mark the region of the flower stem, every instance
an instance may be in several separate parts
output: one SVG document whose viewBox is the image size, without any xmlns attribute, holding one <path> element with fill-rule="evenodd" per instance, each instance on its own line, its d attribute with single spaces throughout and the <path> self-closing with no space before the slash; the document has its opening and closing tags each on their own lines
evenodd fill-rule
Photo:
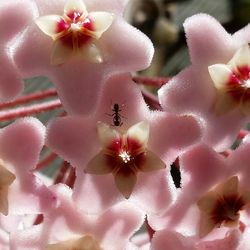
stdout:
<svg viewBox="0 0 250 250">
<path fill-rule="evenodd" d="M 160 88 L 160 87 L 168 82 L 170 78 L 166 77 L 146 77 L 138 76 L 134 76 L 133 78 L 134 82 L 148 86 L 152 86 Z"/>
<path fill-rule="evenodd" d="M 18 98 L 11 102 L 1 103 L 0 104 L 0 109 L 13 107 L 18 105 L 23 104 L 34 101 L 40 100 L 45 98 L 57 96 L 57 93 L 55 89 L 53 88 L 43 91 L 40 91 L 33 93 L 22 96 Z"/>
<path fill-rule="evenodd" d="M 57 153 L 56 155 L 53 151 L 52 153 L 50 153 L 43 159 L 38 163 L 35 169 L 36 170 L 40 170 L 46 167 L 48 167 L 46 166 L 57 158 Z"/>
<path fill-rule="evenodd" d="M 40 104 L 36 104 L 29 106 L 25 107 L 21 107 L 11 110 L 12 109 L 8 110 L 0 111 L 0 121 L 7 121 L 9 120 L 18 118 L 32 115 L 47 111 L 49 111 L 62 107 L 62 105 L 59 99 L 57 99 L 55 100 Z"/>
</svg>

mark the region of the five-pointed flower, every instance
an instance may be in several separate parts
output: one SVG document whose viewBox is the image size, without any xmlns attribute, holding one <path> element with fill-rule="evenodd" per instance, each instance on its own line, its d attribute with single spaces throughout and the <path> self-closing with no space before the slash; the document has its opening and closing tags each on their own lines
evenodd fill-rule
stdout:
<svg viewBox="0 0 250 250">
<path fill-rule="evenodd" d="M 36 23 L 42 31 L 54 40 L 51 57 L 51 64 L 63 64 L 73 53 L 77 53 L 91 62 L 101 63 L 103 61 L 103 57 L 96 44 L 96 40 L 100 38 L 105 31 L 109 28 L 113 20 L 113 14 L 106 12 L 94 12 L 88 13 L 85 5 L 82 0 L 68 0 L 64 7 L 64 12 L 63 16 L 55 15 L 51 15 L 39 17 L 36 21 Z"/>
<path fill-rule="evenodd" d="M 38 76 L 46 76 L 52 81 L 56 88 L 65 110 L 70 114 L 84 115 L 92 113 L 96 107 L 101 88 L 106 78 L 113 74 L 125 72 L 132 72 L 143 69 L 149 66 L 152 58 L 154 49 L 151 42 L 148 37 L 125 21 L 123 14 L 127 1 L 107 0 L 83 0 L 73 0 L 68 2 L 65 0 L 50 0 L 49 2 L 42 0 L 34 0 L 38 9 L 33 11 L 37 19 L 23 33 L 21 38 L 19 37 L 13 41 L 13 57 L 15 62 L 22 73 L 22 78 L 28 78 Z M 51 58 L 56 64 L 68 59 L 67 62 L 59 65 L 55 65 L 51 64 Z M 39 27 L 48 34 L 52 36 L 54 40 L 53 42 L 50 36 L 44 34 Z M 83 56 L 70 56 L 76 51 L 80 52 L 76 54 Z M 103 63 L 93 63 L 89 59 L 99 62 L 103 59 Z"/>
<path fill-rule="evenodd" d="M 230 227 L 235 227 L 239 226 L 240 210 L 244 209 L 246 205 L 250 203 L 250 191 L 246 191 L 239 190 L 239 180 L 237 176 L 233 176 L 218 185 L 212 190 L 207 193 L 201 198 L 198 200 L 197 204 L 202 214 L 201 216 L 200 229 L 200 237 L 203 237 L 213 230 L 214 228 L 223 226 Z"/>
<path fill-rule="evenodd" d="M 212 79 L 218 92 L 215 107 L 217 113 L 222 114 L 233 109 L 237 107 L 243 114 L 248 115 L 250 114 L 250 99 L 249 101 L 250 93 L 250 51 L 248 43 L 242 47 L 238 50 L 230 61 L 226 64 L 215 64 L 208 67 L 209 72 Z"/>
<path fill-rule="evenodd" d="M 116 185 L 120 192 L 127 198 L 131 195 L 137 178 L 137 172 L 139 171 L 146 172 L 165 168 L 165 163 L 151 151 L 147 150 L 147 144 L 149 136 L 149 123 L 144 121 L 131 126 L 126 133 L 120 133 L 106 124 L 101 122 L 97 124 L 98 136 L 103 147 L 102 151 L 95 156 L 88 164 L 85 172 L 93 174 L 105 174 L 112 173 L 114 176 Z"/>
<path fill-rule="evenodd" d="M 68 116 L 56 119 L 49 124 L 47 131 L 47 145 L 55 152 L 76 168 L 76 180 L 73 191 L 73 198 L 83 210 L 92 213 L 99 213 L 111 206 L 124 200 L 124 196 L 129 197 L 129 201 L 135 204 L 149 213 L 157 213 L 165 209 L 172 199 L 173 181 L 170 174 L 170 164 L 193 143 L 200 139 L 200 128 L 193 117 L 187 116 L 180 117 L 162 112 L 151 112 L 144 101 L 139 88 L 132 80 L 130 74 L 119 74 L 108 79 L 103 89 L 96 113 L 89 117 L 73 116 Z M 113 108 L 116 103 L 119 107 L 120 126 L 115 126 L 116 120 L 114 122 Z M 150 171 L 157 168 L 157 171 Z"/>
<path fill-rule="evenodd" d="M 204 142 L 219 151 L 223 151 L 232 145 L 241 127 L 248 121 L 249 111 L 248 90 L 249 84 L 248 80 L 249 66 L 249 52 L 248 46 L 250 25 L 244 28 L 232 35 L 227 33 L 220 23 L 211 16 L 204 14 L 198 14 L 188 18 L 184 23 L 184 27 L 186 35 L 189 52 L 192 65 L 183 70 L 174 77 L 164 86 L 159 90 L 159 99 L 164 110 L 180 114 L 191 114 L 195 116 L 203 126 L 203 138 Z"/>
</svg>

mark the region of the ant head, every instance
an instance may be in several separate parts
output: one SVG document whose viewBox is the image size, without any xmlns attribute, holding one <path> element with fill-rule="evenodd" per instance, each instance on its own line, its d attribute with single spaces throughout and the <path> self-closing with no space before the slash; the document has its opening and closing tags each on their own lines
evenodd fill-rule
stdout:
<svg viewBox="0 0 250 250">
<path fill-rule="evenodd" d="M 119 106 L 116 102 L 113 106 L 114 109 L 117 110 L 119 109 Z"/>
</svg>

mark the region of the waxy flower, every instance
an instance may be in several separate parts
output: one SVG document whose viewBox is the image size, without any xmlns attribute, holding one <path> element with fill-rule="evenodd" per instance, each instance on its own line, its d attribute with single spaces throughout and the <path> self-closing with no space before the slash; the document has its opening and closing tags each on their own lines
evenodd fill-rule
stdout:
<svg viewBox="0 0 250 250">
<path fill-rule="evenodd" d="M 137 181 L 137 172 L 139 171 L 146 172 L 166 168 L 165 163 L 151 151 L 147 150 L 147 144 L 149 136 L 149 125 L 146 121 L 135 124 L 124 133 L 120 133 L 106 124 L 102 123 L 98 123 L 97 127 L 98 131 L 98 136 L 103 147 L 102 151 L 98 154 L 87 164 L 86 173 L 95 174 L 107 174 L 112 173 L 114 176 L 116 185 L 120 192 L 127 198 L 129 198 Z"/>
<path fill-rule="evenodd" d="M 180 114 L 185 114 L 194 115 L 203 127 L 204 142 L 219 151 L 223 151 L 229 148 L 233 143 L 240 129 L 249 119 L 249 104 L 248 97 L 249 79 L 249 50 L 247 45 L 250 41 L 250 25 L 232 35 L 228 34 L 218 21 L 209 15 L 203 14 L 197 14 L 187 19 L 184 23 L 184 27 L 187 39 L 190 57 L 192 64 L 170 80 L 167 84 L 160 89 L 159 94 L 159 99 L 164 110 Z"/>
<path fill-rule="evenodd" d="M 40 250 L 64 250 L 68 249 L 87 250 L 116 250 L 124 249 L 129 250 L 131 244 L 129 241 L 130 237 L 141 227 L 145 215 L 128 202 L 124 202 L 115 206 L 98 216 L 86 214 L 81 210 L 72 199 L 72 191 L 66 185 L 58 185 L 53 187 L 54 194 L 57 198 L 58 203 L 49 210 L 45 215 L 43 223 L 37 226 L 34 226 L 25 230 L 13 232 L 11 236 L 11 250 L 29 250 L 33 249 Z"/>
<path fill-rule="evenodd" d="M 213 230 L 214 228 L 223 226 L 230 227 L 235 227 L 239 226 L 240 210 L 243 210 L 250 202 L 250 191 L 239 191 L 239 181 L 237 176 L 233 176 L 224 182 L 221 183 L 202 197 L 197 203 L 198 206 L 202 214 L 201 216 L 200 229 L 200 237 L 203 237 Z"/>
<path fill-rule="evenodd" d="M 63 104 L 68 114 L 84 115 L 89 114 L 95 110 L 102 85 L 109 76 L 118 73 L 131 72 L 144 69 L 150 65 L 154 50 L 151 42 L 148 37 L 125 21 L 123 17 L 123 12 L 127 1 L 109 0 L 52 0 L 48 1 L 40 0 L 35 0 L 38 9 L 34 13 L 37 19 L 25 31 L 20 39 L 13 40 L 13 56 L 15 62 L 22 73 L 23 78 L 28 78 L 38 76 L 44 76 L 49 78 L 56 87 L 59 97 Z M 65 63 L 58 65 L 51 64 L 51 58 L 53 63 Z M 79 56 L 70 56 L 74 53 Z M 45 35 L 40 28 L 47 33 Z M 103 63 L 92 63 L 97 62 L 103 61 Z M 50 36 L 55 40 L 53 41 Z"/>
<path fill-rule="evenodd" d="M 248 44 L 240 48 L 233 57 L 227 64 L 218 64 L 212 65 L 208 67 L 209 72 L 217 90 L 217 97 L 215 106 L 215 110 L 219 115 L 229 111 L 233 109 L 238 108 L 243 114 L 248 115 L 250 114 L 250 73 L 250 50 Z"/>
<path fill-rule="evenodd" d="M 97 111 L 88 117 L 70 116 L 56 119 L 49 124 L 47 131 L 47 144 L 51 149 L 76 168 L 76 180 L 73 190 L 73 198 L 83 210 L 89 213 L 99 213 L 115 204 L 125 200 L 124 195 L 130 201 L 149 213 L 157 213 L 165 209 L 172 200 L 173 182 L 170 172 L 170 164 L 193 143 L 200 139 L 200 130 L 196 120 L 189 116 L 180 117 L 162 112 L 150 111 L 143 99 L 140 89 L 132 80 L 130 74 L 121 74 L 109 78 L 105 84 L 98 105 Z"/>
<path fill-rule="evenodd" d="M 204 249 L 210 245 L 212 249 L 238 249 L 237 247 L 244 243 L 239 239 L 243 238 L 248 242 L 245 235 L 250 219 L 249 214 L 250 192 L 249 178 L 250 174 L 249 166 L 250 154 L 250 143 L 246 142 L 241 145 L 226 158 L 205 145 L 197 145 L 191 150 L 180 157 L 180 162 L 181 180 L 182 186 L 176 200 L 163 215 L 159 216 L 149 215 L 149 224 L 156 230 L 172 230 L 189 237 L 193 238 L 199 249 Z M 229 240 L 229 234 L 235 235 L 233 240 Z"/>
<path fill-rule="evenodd" d="M 113 20 L 113 14 L 106 12 L 94 12 L 88 13 L 85 5 L 82 0 L 68 0 L 64 7 L 64 16 L 52 15 L 39 17 L 36 21 L 36 23 L 43 32 L 52 38 L 54 42 L 52 50 L 51 61 L 52 64 L 62 64 L 74 53 L 78 53 L 82 57 L 92 62 L 100 63 L 103 62 L 103 58 L 96 44 L 96 40 L 100 38 L 105 31 L 109 28 Z"/>
</svg>

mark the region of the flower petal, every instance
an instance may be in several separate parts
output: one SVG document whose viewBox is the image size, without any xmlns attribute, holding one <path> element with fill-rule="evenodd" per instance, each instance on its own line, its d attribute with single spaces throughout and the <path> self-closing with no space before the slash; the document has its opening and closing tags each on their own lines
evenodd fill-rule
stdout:
<svg viewBox="0 0 250 250">
<path fill-rule="evenodd" d="M 8 191 L 9 187 L 7 186 L 3 186 L 5 187 L 1 187 L 0 192 L 0 213 L 1 213 L 6 216 L 7 214 L 8 216 Z"/>
<path fill-rule="evenodd" d="M 108 147 L 114 142 L 115 144 L 119 144 L 118 147 L 120 146 L 119 142 L 120 144 L 121 137 L 119 133 L 119 132 L 114 129 L 110 128 L 112 127 L 104 123 L 100 122 L 98 122 L 97 125 L 97 129 L 98 137 L 100 142 L 104 148 Z"/>
<path fill-rule="evenodd" d="M 209 215 L 205 213 L 201 213 L 200 217 L 200 221 L 199 234 L 200 238 L 201 238 L 205 236 L 209 233 L 217 226 L 218 226 L 215 222 L 210 216 L 211 215 Z"/>
<path fill-rule="evenodd" d="M 204 211 L 202 212 L 210 213 L 214 208 L 217 202 L 218 198 L 218 194 L 215 193 L 217 192 L 211 191 L 209 192 L 200 199 L 197 203 L 198 206 L 200 210 Z"/>
<path fill-rule="evenodd" d="M 237 68 L 243 66 L 250 66 L 250 51 L 249 46 L 250 45 L 246 44 L 240 48 L 234 55 L 232 59 L 230 60 L 228 64 L 234 66 L 232 67 Z"/>
<path fill-rule="evenodd" d="M 86 15 L 87 14 L 87 10 L 85 5 L 83 1 L 81 0 L 68 0 L 65 5 L 64 8 L 64 13 L 65 15 L 70 17 L 70 16 L 73 12 L 77 12 L 82 15 Z"/>
<path fill-rule="evenodd" d="M 237 176 L 232 176 L 227 180 L 223 182 L 217 186 L 216 186 L 214 191 L 219 194 L 223 195 L 224 196 L 229 196 L 237 195 L 238 193 L 238 187 L 239 181 Z"/>
<path fill-rule="evenodd" d="M 55 39 L 57 34 L 61 31 L 58 28 L 58 24 L 63 23 L 61 22 L 65 23 L 64 22 L 63 18 L 59 15 L 48 15 L 46 16 L 42 16 L 36 19 L 35 22 L 38 26 L 45 34 L 49 36 L 53 39 Z"/>
<path fill-rule="evenodd" d="M 215 114 L 219 116 L 220 116 L 230 111 L 239 105 L 238 104 L 238 103 L 234 101 L 234 99 L 226 92 L 222 90 L 220 90 L 217 92 L 216 101 L 214 105 Z M 242 108 L 246 106 L 242 105 Z"/>
<path fill-rule="evenodd" d="M 113 21 L 114 17 L 114 16 L 112 13 L 100 11 L 98 12 L 91 12 L 89 15 L 90 19 L 93 20 L 94 30 L 94 32 L 93 32 L 96 38 L 99 39 L 104 32 L 110 27 Z"/>
<path fill-rule="evenodd" d="M 216 88 L 219 90 L 225 88 L 226 83 L 228 83 L 230 79 L 230 77 L 233 73 L 232 72 L 228 66 L 224 64 L 216 64 L 209 66 L 208 69 L 210 75 L 214 83 Z"/>
<path fill-rule="evenodd" d="M 139 146 L 146 147 L 148 141 L 149 135 L 149 123 L 146 121 L 142 121 L 130 127 L 127 132 L 128 144 L 130 140 L 134 141 L 135 140 L 141 145 Z"/>
<path fill-rule="evenodd" d="M 88 62 L 95 63 L 101 63 L 103 62 L 103 58 L 102 54 L 100 50 L 94 42 L 90 42 L 82 46 L 81 50 L 80 48 L 82 58 L 88 61 Z"/>
<path fill-rule="evenodd" d="M 143 163 L 141 164 L 135 165 L 141 168 L 139 169 L 143 172 L 147 172 L 166 168 L 166 164 L 154 153 L 150 151 L 146 151 L 145 155 L 142 156 L 145 158 L 145 159 Z M 137 161 L 136 157 L 135 160 L 136 161 Z M 140 155 L 139 156 L 140 158 Z"/>
<path fill-rule="evenodd" d="M 130 169 L 122 168 L 115 174 L 114 179 L 115 177 L 115 183 L 120 192 L 121 192 L 126 199 L 128 199 L 130 196 L 133 190 L 137 180 L 136 174 L 132 171 Z"/>
<path fill-rule="evenodd" d="M 71 57 L 73 53 L 73 48 L 71 48 L 67 46 L 64 45 L 62 41 L 58 40 L 56 40 L 53 45 L 51 53 L 51 64 L 53 65 L 57 65 L 65 63 Z"/>
<path fill-rule="evenodd" d="M 101 152 L 97 154 L 94 158 L 91 159 L 84 171 L 89 174 L 108 174 L 112 172 L 113 168 L 109 163 L 109 161 L 107 157 L 111 157 L 107 155 L 104 154 L 106 153 L 102 150 Z M 111 158 L 110 160 L 112 160 Z"/>
</svg>

